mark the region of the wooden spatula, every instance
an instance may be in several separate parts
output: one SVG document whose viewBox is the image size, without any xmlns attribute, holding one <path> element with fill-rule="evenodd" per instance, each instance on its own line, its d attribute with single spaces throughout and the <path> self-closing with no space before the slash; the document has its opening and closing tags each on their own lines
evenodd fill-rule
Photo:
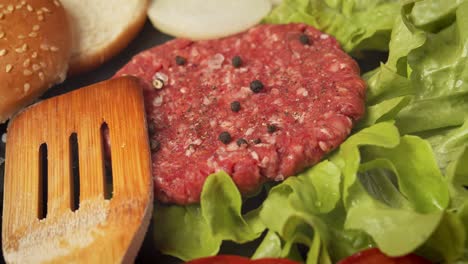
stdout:
<svg viewBox="0 0 468 264">
<path fill-rule="evenodd" d="M 66 263 L 117 263 L 133 261 L 141 244 L 150 220 L 153 199 L 150 154 L 142 93 L 135 78 L 125 77 L 100 83 L 40 102 L 17 115 L 8 126 L 5 175 L 2 241 L 4 257 L 8 263 L 39 263 L 43 262 Z M 112 172 L 112 180 L 106 173 L 105 159 Z"/>
</svg>

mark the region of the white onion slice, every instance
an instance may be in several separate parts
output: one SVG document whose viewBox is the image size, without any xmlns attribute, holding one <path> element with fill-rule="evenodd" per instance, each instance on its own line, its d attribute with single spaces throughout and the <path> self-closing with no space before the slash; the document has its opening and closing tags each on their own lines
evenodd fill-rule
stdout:
<svg viewBox="0 0 468 264">
<path fill-rule="evenodd" d="M 161 31 L 170 35 L 192 39 L 210 39 L 223 37 L 244 31 L 260 22 L 262 18 L 268 14 L 272 5 L 270 0 L 153 0 L 150 5 L 148 11 L 148 15 L 153 25 Z"/>
</svg>

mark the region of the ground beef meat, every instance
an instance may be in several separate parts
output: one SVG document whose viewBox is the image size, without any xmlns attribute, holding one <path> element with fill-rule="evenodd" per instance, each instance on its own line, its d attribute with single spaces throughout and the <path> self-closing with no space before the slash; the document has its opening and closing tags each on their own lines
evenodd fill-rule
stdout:
<svg viewBox="0 0 468 264">
<path fill-rule="evenodd" d="M 242 193 L 254 192 L 266 180 L 280 181 L 318 162 L 326 154 L 338 146 L 348 136 L 354 122 L 362 116 L 364 111 L 365 83 L 359 76 L 359 69 L 355 61 L 342 51 L 334 38 L 304 24 L 260 25 L 240 34 L 222 39 L 195 42 L 183 39 L 177 39 L 143 52 L 132 59 L 116 76 L 131 75 L 139 77 L 143 87 L 151 141 L 153 169 L 156 196 L 160 201 L 182 204 L 198 202 L 204 181 L 212 173 L 223 170 L 230 175 Z"/>
</svg>

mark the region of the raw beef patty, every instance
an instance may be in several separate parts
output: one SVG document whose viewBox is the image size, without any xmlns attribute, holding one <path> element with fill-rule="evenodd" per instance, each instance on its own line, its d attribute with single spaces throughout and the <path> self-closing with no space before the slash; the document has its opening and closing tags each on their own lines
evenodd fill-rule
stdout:
<svg viewBox="0 0 468 264">
<path fill-rule="evenodd" d="M 195 42 L 183 39 L 177 39 L 143 52 L 132 59 L 116 76 L 131 75 L 139 77 L 143 85 L 152 152 L 153 171 L 156 196 L 162 202 L 185 204 L 198 202 L 205 178 L 212 173 L 222 170 L 230 175 L 242 193 L 254 192 L 266 180 L 280 181 L 318 162 L 327 153 L 334 149 L 348 136 L 354 122 L 364 114 L 365 83 L 359 76 L 359 69 L 355 61 L 343 52 L 334 38 L 304 24 L 284 25 L 260 25 L 244 33 L 221 39 Z"/>
</svg>

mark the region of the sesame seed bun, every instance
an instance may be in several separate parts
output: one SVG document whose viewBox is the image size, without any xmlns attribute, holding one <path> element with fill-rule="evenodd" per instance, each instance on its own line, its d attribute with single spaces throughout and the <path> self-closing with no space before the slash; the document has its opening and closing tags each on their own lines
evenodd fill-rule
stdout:
<svg viewBox="0 0 468 264">
<path fill-rule="evenodd" d="M 71 33 L 66 14 L 59 1 L 55 0 L 0 0 L 0 119 L 0 123 L 4 122 L 20 109 L 31 103 L 53 85 L 63 81 L 66 75 L 71 49 Z"/>
<path fill-rule="evenodd" d="M 74 75 L 92 70 L 96 68 L 109 59 L 117 54 L 128 45 L 133 38 L 137 35 L 142 28 L 146 20 L 146 13 L 149 0 L 62 0 L 61 1 L 69 15 L 74 38 L 76 40 L 73 44 L 69 73 Z"/>
</svg>

